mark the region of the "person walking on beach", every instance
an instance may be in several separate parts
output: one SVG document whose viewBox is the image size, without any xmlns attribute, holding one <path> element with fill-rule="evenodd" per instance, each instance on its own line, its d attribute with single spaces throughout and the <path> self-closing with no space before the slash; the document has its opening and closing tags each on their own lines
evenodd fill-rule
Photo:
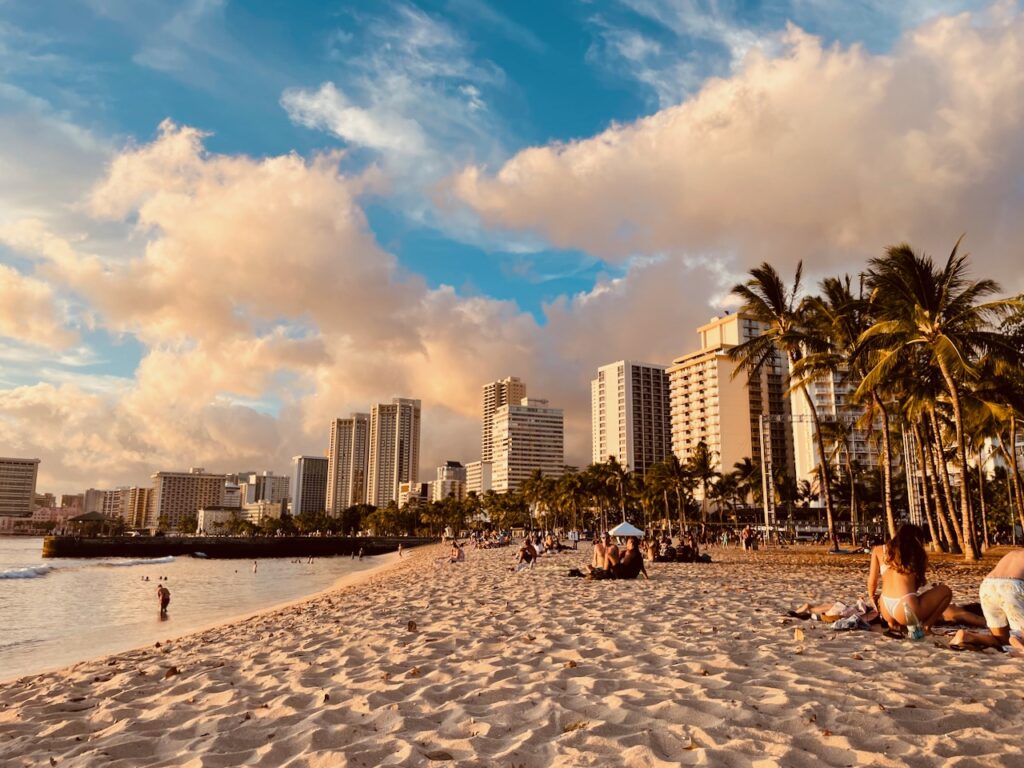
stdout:
<svg viewBox="0 0 1024 768">
<path fill-rule="evenodd" d="M 402 544 L 400 543 L 399 543 L 397 548 L 397 552 L 399 557 L 402 558 L 403 554 Z"/>
<path fill-rule="evenodd" d="M 359 561 L 362 561 L 364 556 L 364 551 L 363 547 L 360 547 L 359 550 L 358 557 Z"/>
<path fill-rule="evenodd" d="M 960 650 L 969 645 L 1001 648 L 1007 644 L 1024 653 L 1024 548 L 1007 552 L 980 584 L 979 595 L 982 608 L 990 634 L 977 633 L 960 630 L 953 637 L 949 647 Z"/>
<path fill-rule="evenodd" d="M 254 559 L 253 566 L 253 573 L 256 574 L 257 572 L 258 566 L 258 562 Z"/>
<path fill-rule="evenodd" d="M 161 615 L 167 615 L 167 610 L 171 599 L 169 590 L 162 584 L 160 584 L 157 589 L 157 595 Z"/>
</svg>

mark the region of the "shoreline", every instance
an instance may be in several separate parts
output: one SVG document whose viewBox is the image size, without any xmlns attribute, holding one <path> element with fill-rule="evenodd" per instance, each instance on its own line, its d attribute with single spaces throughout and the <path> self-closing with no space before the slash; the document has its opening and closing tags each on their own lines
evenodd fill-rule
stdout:
<svg viewBox="0 0 1024 768">
<path fill-rule="evenodd" d="M 565 575 L 589 559 L 590 549 L 542 557 L 533 570 L 509 572 L 515 549 L 469 550 L 466 564 L 437 562 L 446 549 L 430 545 L 335 589 L 226 625 L 188 635 L 159 648 L 145 648 L 0 686 L 0 747 L 12 766 L 61 765 L 133 768 L 141 764 L 192 768 L 243 765 L 313 768 L 380 765 L 641 766 L 696 764 L 819 768 L 823 765 L 942 766 L 961 756 L 982 764 L 1024 762 L 1020 733 L 1024 718 L 1015 686 L 1023 662 L 995 652 L 954 654 L 940 635 L 919 643 L 893 640 L 872 632 L 841 632 L 784 617 L 785 611 L 808 599 L 847 599 L 863 591 L 866 563 L 800 551 L 751 553 L 714 548 L 711 564 L 650 564 L 651 582 L 590 582 Z M 988 562 L 968 567 L 941 562 L 934 577 L 951 583 L 958 601 L 972 600 Z"/>
<path fill-rule="evenodd" d="M 317 598 L 327 593 L 349 587 L 356 586 L 376 573 L 385 571 L 404 558 L 399 559 L 396 551 L 368 557 L 381 559 L 374 565 L 365 569 L 342 575 L 328 586 L 295 598 L 275 603 L 265 607 L 206 622 L 181 631 L 161 642 L 173 643 L 194 635 L 246 622 L 262 615 L 285 609 Z M 14 677 L 0 678 L 0 687 L 36 676 L 56 673 L 65 670 L 71 670 L 83 664 L 94 663 L 124 654 L 138 651 L 149 646 L 134 646 L 118 651 L 104 652 L 71 662 L 57 665 Z"/>
</svg>

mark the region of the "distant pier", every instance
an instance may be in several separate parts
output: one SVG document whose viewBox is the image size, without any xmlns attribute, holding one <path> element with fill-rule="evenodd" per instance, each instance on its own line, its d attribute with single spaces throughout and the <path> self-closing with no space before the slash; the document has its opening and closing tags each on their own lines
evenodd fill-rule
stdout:
<svg viewBox="0 0 1024 768">
<path fill-rule="evenodd" d="M 131 557 L 135 558 L 198 555 L 214 559 L 242 559 L 349 556 L 363 550 L 364 555 L 371 556 L 396 551 L 399 545 L 408 548 L 434 542 L 429 538 L 395 537 L 195 537 L 178 536 L 132 537 L 100 537 L 50 536 L 43 540 L 42 554 L 43 558 L 68 558 Z"/>
</svg>

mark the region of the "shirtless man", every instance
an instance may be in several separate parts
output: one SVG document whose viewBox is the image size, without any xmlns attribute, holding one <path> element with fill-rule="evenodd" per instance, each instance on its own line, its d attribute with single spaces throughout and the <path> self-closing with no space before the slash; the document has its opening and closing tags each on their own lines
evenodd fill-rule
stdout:
<svg viewBox="0 0 1024 768">
<path fill-rule="evenodd" d="M 990 634 L 975 633 L 962 630 L 955 634 L 950 644 L 952 648 L 961 649 L 967 645 L 1000 648 L 1008 644 L 1018 651 L 1024 652 L 1024 548 L 1008 552 L 997 564 L 981 583 L 979 590 L 980 600 Z"/>
<path fill-rule="evenodd" d="M 168 606 L 170 601 L 170 591 L 162 584 L 160 584 L 157 589 L 157 593 L 160 610 L 160 615 L 166 615 Z"/>
<path fill-rule="evenodd" d="M 614 562 L 618 562 L 619 554 L 618 547 L 611 542 L 611 536 L 607 533 L 605 533 L 602 540 L 594 544 L 594 552 L 591 564 L 591 568 L 596 569 L 605 569 L 609 558 Z"/>
</svg>

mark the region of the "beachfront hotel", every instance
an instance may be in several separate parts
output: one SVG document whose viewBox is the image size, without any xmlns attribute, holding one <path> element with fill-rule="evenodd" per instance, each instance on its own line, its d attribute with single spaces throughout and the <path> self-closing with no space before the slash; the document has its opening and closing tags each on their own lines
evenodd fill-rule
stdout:
<svg viewBox="0 0 1024 768">
<path fill-rule="evenodd" d="M 30 516 L 32 513 L 38 475 L 39 459 L 0 457 L 0 516 Z"/>
<path fill-rule="evenodd" d="M 199 509 L 206 507 L 223 506 L 226 478 L 224 474 L 209 474 L 202 468 L 193 468 L 186 472 L 158 472 L 152 475 L 153 482 L 152 495 L 146 526 L 150 528 L 158 528 L 163 521 L 165 528 L 176 529 L 183 518 L 198 514 Z"/>
<path fill-rule="evenodd" d="M 517 377 L 510 376 L 503 379 L 485 384 L 483 390 L 482 426 L 481 447 L 481 461 L 487 462 L 493 459 L 493 445 L 492 432 L 494 415 L 498 408 L 513 403 L 519 404 L 527 395 L 526 383 Z"/>
<path fill-rule="evenodd" d="M 698 350 L 675 359 L 668 369 L 671 411 L 672 449 L 680 461 L 687 461 L 699 443 L 704 442 L 712 453 L 718 471 L 730 471 L 735 463 L 747 456 L 760 463 L 760 417 L 765 414 L 778 418 L 768 423 L 774 467 L 785 467 L 791 474 L 793 437 L 789 399 L 785 394 L 786 362 L 778 353 L 750 381 L 743 370 L 734 376 L 739 364 L 728 359 L 729 350 L 760 334 L 762 329 L 757 321 L 743 314 L 725 314 L 696 329 L 701 344 Z"/>
<path fill-rule="evenodd" d="M 668 378 L 665 365 L 624 360 L 598 367 L 597 377 L 591 381 L 592 409 L 592 462 L 603 463 L 613 456 L 628 469 L 642 476 L 650 467 L 666 458 L 671 452 L 671 415 Z"/>
<path fill-rule="evenodd" d="M 326 511 L 333 516 L 337 516 L 348 507 L 366 502 L 368 461 L 370 432 L 370 413 L 353 413 L 347 418 L 334 419 L 331 424 L 328 454 L 328 468 L 326 494 Z"/>
<path fill-rule="evenodd" d="M 492 435 L 492 490 L 499 493 L 514 491 L 536 470 L 540 470 L 545 476 L 559 476 L 564 470 L 564 418 L 562 409 L 549 407 L 547 400 L 524 398 L 517 404 L 507 404 L 496 409 L 493 416 Z"/>
<path fill-rule="evenodd" d="M 448 498 L 454 498 L 458 500 L 464 499 L 467 491 L 467 468 L 457 461 L 448 460 L 444 465 L 437 467 L 435 481 L 431 483 L 431 500 L 436 501 L 441 501 Z"/>
<path fill-rule="evenodd" d="M 386 506 L 390 502 L 398 500 L 399 487 L 400 483 L 414 483 L 418 482 L 420 438 L 421 404 L 419 399 L 393 398 L 391 403 L 379 403 L 372 406 L 370 415 L 367 494 L 366 502 L 378 507 Z"/>
<path fill-rule="evenodd" d="M 326 498 L 329 470 L 329 461 L 328 457 L 300 455 L 293 457 L 292 491 L 293 495 L 291 509 L 292 516 L 297 517 L 305 512 L 318 514 L 326 510 Z"/>
<path fill-rule="evenodd" d="M 492 471 L 493 463 L 489 460 L 466 463 L 466 490 L 467 494 L 472 492 L 479 496 L 492 489 Z"/>
</svg>

